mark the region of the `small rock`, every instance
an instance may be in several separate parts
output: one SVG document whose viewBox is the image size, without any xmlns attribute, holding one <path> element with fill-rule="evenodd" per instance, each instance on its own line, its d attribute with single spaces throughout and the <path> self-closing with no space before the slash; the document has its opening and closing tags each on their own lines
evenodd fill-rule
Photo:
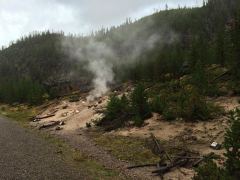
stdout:
<svg viewBox="0 0 240 180">
<path fill-rule="evenodd" d="M 60 116 L 64 117 L 68 116 L 68 112 L 64 113 Z"/>
<path fill-rule="evenodd" d="M 68 105 L 66 105 L 61 108 L 63 109 L 67 109 L 68 107 Z"/>
<path fill-rule="evenodd" d="M 34 119 L 33 122 L 39 122 L 41 120 L 39 119 Z"/>
</svg>

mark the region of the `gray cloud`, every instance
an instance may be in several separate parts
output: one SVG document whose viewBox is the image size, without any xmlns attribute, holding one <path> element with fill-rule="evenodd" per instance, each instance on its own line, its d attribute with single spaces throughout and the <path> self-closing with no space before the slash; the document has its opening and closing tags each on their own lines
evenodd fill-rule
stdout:
<svg viewBox="0 0 240 180">
<path fill-rule="evenodd" d="M 67 33 L 86 34 L 92 30 L 96 30 L 102 27 L 107 27 L 120 24 L 128 17 L 132 17 L 132 19 L 137 19 L 143 16 L 153 13 L 154 9 L 161 9 L 165 8 L 165 4 L 168 4 L 169 8 L 175 8 L 179 5 L 184 6 L 198 6 L 202 4 L 202 0 L 120 0 L 76 0 L 26 0 L 22 1 L 16 0 L 0 0 L 0 45 L 6 45 L 11 41 L 15 40 L 22 36 L 34 31 L 43 31 L 48 29 L 57 31 L 58 30 L 62 30 Z"/>
</svg>

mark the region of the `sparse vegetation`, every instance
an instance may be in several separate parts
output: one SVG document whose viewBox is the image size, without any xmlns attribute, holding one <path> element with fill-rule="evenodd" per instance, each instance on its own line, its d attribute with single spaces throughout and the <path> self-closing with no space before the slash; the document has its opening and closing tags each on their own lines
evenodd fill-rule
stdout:
<svg viewBox="0 0 240 180">
<path fill-rule="evenodd" d="M 124 160 L 138 164 L 155 163 L 159 161 L 159 157 L 158 156 L 153 154 L 150 149 L 147 148 L 145 140 L 137 138 L 130 138 L 128 137 L 107 135 L 92 134 L 92 136 L 98 145 L 102 146 L 112 154 L 116 157 L 122 160 Z"/>
</svg>

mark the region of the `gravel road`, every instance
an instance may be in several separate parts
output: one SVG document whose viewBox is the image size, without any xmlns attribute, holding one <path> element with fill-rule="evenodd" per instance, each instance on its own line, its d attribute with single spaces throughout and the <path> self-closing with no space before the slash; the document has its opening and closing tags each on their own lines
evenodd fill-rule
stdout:
<svg viewBox="0 0 240 180">
<path fill-rule="evenodd" d="M 88 179 L 84 174 L 84 172 L 80 172 L 62 160 L 62 158 L 56 153 L 57 151 L 55 147 L 42 139 L 35 134 L 35 135 L 25 129 L 21 127 L 16 123 L 1 117 L 0 118 L 0 179 L 3 180 L 27 180 L 25 179 L 43 180 L 45 179 L 50 180 L 55 179 L 53 180 L 65 179 L 70 180 L 81 179 Z"/>
</svg>

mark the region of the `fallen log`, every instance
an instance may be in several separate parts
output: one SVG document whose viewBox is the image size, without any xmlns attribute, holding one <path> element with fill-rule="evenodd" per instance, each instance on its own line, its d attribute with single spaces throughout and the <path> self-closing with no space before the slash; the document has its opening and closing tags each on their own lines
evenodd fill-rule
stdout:
<svg viewBox="0 0 240 180">
<path fill-rule="evenodd" d="M 56 126 L 60 124 L 60 121 L 53 121 L 47 124 L 45 124 L 39 127 L 39 130 L 47 128 L 50 128 Z"/>
<path fill-rule="evenodd" d="M 200 163 L 204 161 L 204 158 L 203 158 L 201 159 L 200 159 L 197 161 L 191 166 L 196 167 L 197 167 Z"/>
<path fill-rule="evenodd" d="M 192 157 L 185 151 L 181 152 L 174 156 L 170 156 L 167 152 L 161 145 L 154 135 L 151 132 L 151 137 L 158 151 L 159 156 L 162 155 L 162 156 L 166 156 L 169 161 L 166 165 L 165 163 L 160 161 L 159 163 L 155 164 L 149 164 L 139 165 L 128 167 L 128 169 L 138 168 L 145 167 L 150 167 L 154 166 L 158 169 L 154 171 L 151 172 L 153 173 L 160 176 L 162 178 L 165 173 L 167 173 L 173 169 L 176 169 L 181 173 L 185 175 L 188 175 L 179 167 L 185 167 L 188 165 L 189 167 L 189 163 L 191 164 L 190 166 L 192 167 L 197 164 L 201 163 L 204 159 L 210 158 L 214 155 L 212 153 L 206 156 L 200 157 Z M 197 160 L 194 164 L 193 166 L 192 164 L 192 160 Z"/>
<path fill-rule="evenodd" d="M 40 109 L 42 109 L 41 113 L 40 111 L 39 114 L 44 112 L 46 109 L 47 108 L 50 106 L 55 104 L 59 102 L 55 100 L 46 104 L 41 105 L 39 108 Z"/>
<path fill-rule="evenodd" d="M 35 120 L 39 120 L 48 118 L 56 116 L 54 115 L 56 114 L 52 114 L 48 115 L 40 117 L 35 117 Z"/>
<path fill-rule="evenodd" d="M 131 169 L 145 167 L 153 167 L 158 165 L 156 164 L 145 164 L 143 165 L 139 165 L 127 167 L 127 169 Z"/>
<path fill-rule="evenodd" d="M 155 144 L 158 150 L 159 155 L 163 153 L 165 153 L 168 157 L 169 158 L 170 158 L 164 149 L 159 143 L 155 136 L 154 137 L 153 133 L 151 133 L 151 137 Z"/>
<path fill-rule="evenodd" d="M 58 112 L 59 109 L 53 109 L 55 110 L 51 110 L 50 114 L 49 112 L 48 115 L 56 114 L 54 113 Z"/>
<path fill-rule="evenodd" d="M 186 159 L 202 159 L 204 157 L 197 157 L 183 156 L 174 156 L 171 158 L 175 158 Z"/>
<path fill-rule="evenodd" d="M 172 165 L 174 163 L 172 159 L 166 150 L 165 151 L 163 147 L 161 147 L 161 146 L 156 138 L 153 134 L 154 133 L 151 133 L 151 137 L 155 143 L 159 151 L 159 154 L 164 153 L 171 163 Z M 186 175 L 186 173 L 182 172 L 180 168 L 178 167 L 177 166 L 178 171 L 183 174 Z M 165 169 L 166 171 L 169 169 Z"/>
<path fill-rule="evenodd" d="M 211 153 L 203 157 L 197 161 L 192 165 L 192 167 L 196 167 L 201 163 L 206 160 L 209 159 L 214 158 L 212 157 L 216 154 L 213 153 Z"/>
<path fill-rule="evenodd" d="M 178 168 L 183 166 L 187 164 L 188 160 L 187 159 L 183 159 L 176 162 L 172 163 L 170 163 L 170 164 L 166 166 L 162 166 L 157 170 L 156 170 L 151 173 L 162 175 L 168 172 L 172 169 L 174 168 Z"/>
<path fill-rule="evenodd" d="M 39 109 L 43 109 L 37 114 L 39 115 L 43 113 L 44 111 L 45 113 L 45 111 L 48 107 L 58 103 L 60 101 L 58 100 L 54 100 L 54 101 L 47 104 L 45 104 L 39 107 Z"/>
</svg>

